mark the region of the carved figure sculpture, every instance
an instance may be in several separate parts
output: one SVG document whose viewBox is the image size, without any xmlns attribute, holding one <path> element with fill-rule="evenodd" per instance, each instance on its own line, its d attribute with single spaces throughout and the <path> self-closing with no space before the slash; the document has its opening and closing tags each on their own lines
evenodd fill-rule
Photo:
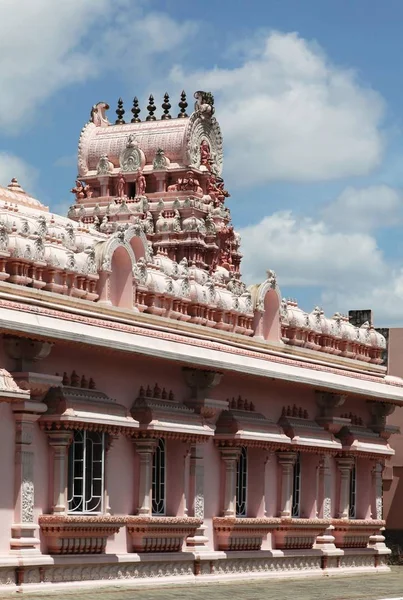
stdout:
<svg viewBox="0 0 403 600">
<path fill-rule="evenodd" d="M 176 183 L 168 187 L 168 191 L 186 191 L 199 193 L 203 193 L 203 191 L 199 184 L 199 182 L 194 176 L 192 171 L 188 171 L 185 178 L 181 179 L 182 178 L 178 179 Z"/>
<path fill-rule="evenodd" d="M 125 196 L 126 182 L 126 181 L 123 175 L 121 173 L 118 178 L 117 187 L 117 194 L 119 198 L 123 198 Z"/>
<path fill-rule="evenodd" d="M 93 193 L 89 185 L 82 184 L 84 183 L 79 180 L 76 180 L 75 185 L 75 187 L 71 189 L 71 193 L 74 193 L 76 196 L 76 200 L 79 200 L 85 198 L 91 198 Z"/>
<path fill-rule="evenodd" d="M 200 112 L 201 116 L 209 118 L 213 116 L 214 112 L 214 97 L 210 92 L 198 91 L 193 95 L 196 100 L 195 105 L 195 112 Z"/>
<path fill-rule="evenodd" d="M 144 196 L 146 188 L 146 180 L 141 170 L 139 169 L 137 173 L 136 180 L 136 195 L 139 196 Z"/>
<path fill-rule="evenodd" d="M 211 155 L 210 148 L 208 143 L 206 139 L 201 142 L 200 149 L 200 164 L 209 167 L 209 163 Z"/>
</svg>

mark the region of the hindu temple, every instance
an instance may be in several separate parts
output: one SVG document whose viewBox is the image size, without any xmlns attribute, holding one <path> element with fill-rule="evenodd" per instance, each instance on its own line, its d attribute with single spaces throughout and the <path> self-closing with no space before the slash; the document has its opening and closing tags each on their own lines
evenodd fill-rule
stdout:
<svg viewBox="0 0 403 600">
<path fill-rule="evenodd" d="M 230 194 L 223 180 L 223 139 L 211 92 L 196 91 L 191 106 L 184 91 L 174 109 L 167 93 L 160 109 L 150 95 L 148 107 L 141 109 L 137 97 L 129 107 L 119 98 L 115 117 L 106 101 L 95 104 L 78 140 L 78 171 L 67 216 L 58 216 L 29 194 L 16 179 L 0 190 L 0 415 L 1 476 L 0 497 L 0 592 L 161 583 L 191 583 L 251 578 L 387 572 L 389 551 L 383 533 L 382 480 L 385 462 L 394 455 L 393 434 L 399 430 L 386 419 L 403 401 L 403 379 L 388 375 L 382 360 L 387 341 L 368 320 L 357 328 L 340 312 L 328 317 L 319 306 L 306 313 L 295 300 L 282 298 L 277 275 L 271 270 L 250 286 L 242 278 L 241 240 L 231 221 Z"/>
</svg>

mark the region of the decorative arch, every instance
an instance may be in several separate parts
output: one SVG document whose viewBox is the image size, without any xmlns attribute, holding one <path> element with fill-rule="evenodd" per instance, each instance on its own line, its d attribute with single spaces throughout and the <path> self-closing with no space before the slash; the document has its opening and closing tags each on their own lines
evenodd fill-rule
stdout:
<svg viewBox="0 0 403 600">
<path fill-rule="evenodd" d="M 140 258 L 147 259 L 148 243 L 147 238 L 143 230 L 138 226 L 132 225 L 126 230 L 124 238 L 126 243 L 129 244 L 132 250 L 135 262 L 137 262 Z"/>
<path fill-rule="evenodd" d="M 133 265 L 131 255 L 127 252 L 127 248 L 122 245 L 115 249 L 112 257 L 111 270 L 109 278 L 110 290 L 109 295 L 112 305 L 122 308 L 129 309 L 133 309 Z"/>
<path fill-rule="evenodd" d="M 187 164 L 200 167 L 200 145 L 203 139 L 206 139 L 209 143 L 211 151 L 217 171 L 217 175 L 221 175 L 223 162 L 223 140 L 220 127 L 215 117 L 207 118 L 202 118 L 199 112 L 194 112 L 190 117 L 185 136 L 186 152 L 185 160 Z"/>
<path fill-rule="evenodd" d="M 102 248 L 97 247 L 96 252 L 99 267 L 100 275 L 98 286 L 99 302 L 127 309 L 133 309 L 133 274 L 136 262 L 135 256 L 131 246 L 124 238 L 121 231 L 110 238 L 103 244 Z"/>
<path fill-rule="evenodd" d="M 259 285 L 250 286 L 249 291 L 251 292 L 254 311 L 254 320 L 253 322 L 254 336 L 268 341 L 281 342 L 281 327 L 280 316 L 281 294 L 274 271 L 267 271 L 267 272 L 267 279 Z"/>
</svg>

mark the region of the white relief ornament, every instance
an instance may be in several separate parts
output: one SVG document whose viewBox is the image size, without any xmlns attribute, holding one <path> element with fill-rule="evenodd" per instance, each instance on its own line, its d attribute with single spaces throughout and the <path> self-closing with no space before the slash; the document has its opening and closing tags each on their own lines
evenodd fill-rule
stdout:
<svg viewBox="0 0 403 600">
<path fill-rule="evenodd" d="M 165 155 L 164 150 L 160 148 L 159 147 L 156 151 L 155 157 L 153 163 L 153 169 L 156 170 L 165 170 L 167 167 L 167 159 Z"/>
<path fill-rule="evenodd" d="M 110 174 L 113 170 L 113 165 L 109 160 L 107 156 L 108 155 L 102 155 L 99 160 L 98 162 L 97 169 L 97 174 L 103 176 L 101 175 L 106 175 Z"/>
<path fill-rule="evenodd" d="M 85 266 L 85 271 L 87 274 L 96 275 L 97 273 L 97 267 L 95 253 L 95 249 L 92 247 L 88 247 L 85 251 L 87 255 L 87 258 Z"/>
<path fill-rule="evenodd" d="M 145 163 L 145 155 L 138 146 L 138 142 L 134 138 L 133 134 L 128 136 L 126 145 L 126 149 L 122 152 L 119 158 L 119 161 L 122 172 L 136 172 L 144 167 Z"/>
<path fill-rule="evenodd" d="M 190 286 L 188 277 L 185 277 L 182 282 L 181 287 L 180 295 L 183 297 L 190 297 Z"/>
<path fill-rule="evenodd" d="M 46 218 L 42 215 L 40 215 L 37 220 L 38 222 L 38 227 L 37 234 L 42 237 L 46 236 L 47 232 L 47 225 Z"/>
<path fill-rule="evenodd" d="M 135 278 L 141 285 L 145 285 L 147 278 L 147 270 L 144 258 L 140 257 L 134 266 L 133 270 L 133 274 Z"/>
<path fill-rule="evenodd" d="M 6 251 L 8 250 L 9 238 L 6 224 L 4 222 L 0 222 L 0 250 L 2 251 Z"/>
<path fill-rule="evenodd" d="M 331 503 L 331 498 L 329 497 L 325 497 L 323 501 L 323 518 L 326 519 L 330 519 L 332 518 Z"/>
<path fill-rule="evenodd" d="M 25 218 L 22 223 L 21 231 L 21 235 L 26 236 L 28 236 L 30 233 L 30 228 L 27 220 Z"/>
</svg>

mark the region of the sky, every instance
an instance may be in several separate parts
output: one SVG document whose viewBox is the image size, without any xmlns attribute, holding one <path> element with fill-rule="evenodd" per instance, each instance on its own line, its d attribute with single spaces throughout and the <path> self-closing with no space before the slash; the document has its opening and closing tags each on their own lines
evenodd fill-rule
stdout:
<svg viewBox="0 0 403 600">
<path fill-rule="evenodd" d="M 182 89 L 186 90 L 190 102 L 195 90 L 203 89 L 214 93 L 217 117 L 224 135 L 224 177 L 234 224 L 241 235 L 244 258 L 242 265 L 243 278 L 248 284 L 265 280 L 267 268 L 276 271 L 282 296 L 295 298 L 306 312 L 320 305 L 328 316 L 353 309 L 372 309 L 376 327 L 403 325 L 403 104 L 402 100 L 403 4 L 400 0 L 257 0 L 228 0 L 195 2 L 179 0 L 0 0 L 0 185 L 6 186 L 15 175 L 22 186 L 54 211 L 65 214 L 74 197 L 69 193 L 76 176 L 76 152 L 79 135 L 93 104 L 103 100 L 110 104 L 109 119 L 114 119 L 117 100 L 121 95 L 129 112 L 134 96 L 138 96 L 144 117 L 150 92 L 159 106 L 166 91 L 170 94 L 173 115 Z"/>
</svg>

